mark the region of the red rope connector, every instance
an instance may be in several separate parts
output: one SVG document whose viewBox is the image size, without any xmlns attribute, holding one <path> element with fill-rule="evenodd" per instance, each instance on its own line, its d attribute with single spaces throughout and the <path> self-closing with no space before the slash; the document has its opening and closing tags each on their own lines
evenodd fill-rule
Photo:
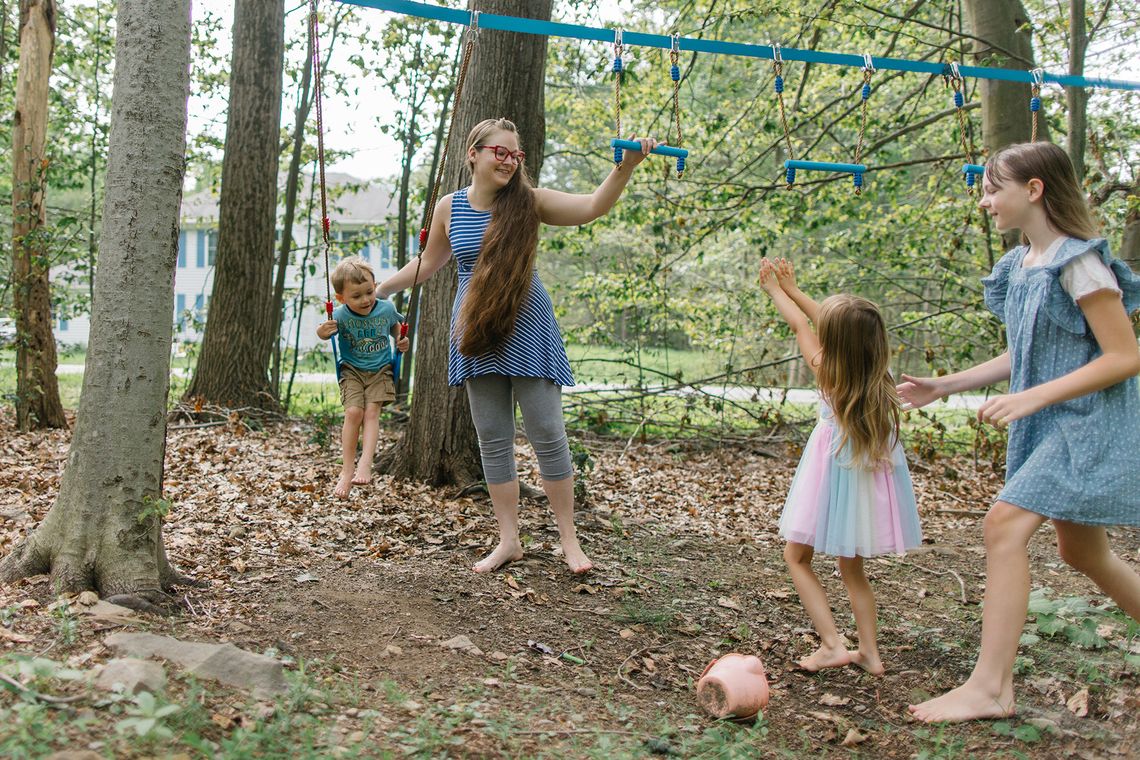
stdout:
<svg viewBox="0 0 1140 760">
<path fill-rule="evenodd" d="M 402 339 L 406 337 L 408 332 L 409 326 L 407 322 L 400 323 L 400 338 Z"/>
<path fill-rule="evenodd" d="M 333 305 L 332 301 L 325 301 L 325 307 L 326 313 L 329 319 L 332 319 L 333 309 Z"/>
<path fill-rule="evenodd" d="M 330 219 L 326 216 L 322 218 L 322 225 L 324 234 L 327 238 L 330 232 Z"/>
<path fill-rule="evenodd" d="M 428 231 L 426 227 L 421 229 L 419 235 L 419 244 L 421 249 L 425 247 L 428 236 Z"/>
</svg>

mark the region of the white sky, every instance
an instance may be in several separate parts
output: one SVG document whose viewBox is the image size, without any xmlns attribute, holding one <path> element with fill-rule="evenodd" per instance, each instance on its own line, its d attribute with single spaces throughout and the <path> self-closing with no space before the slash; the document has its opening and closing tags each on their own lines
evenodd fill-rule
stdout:
<svg viewBox="0 0 1140 760">
<path fill-rule="evenodd" d="M 390 177 L 399 171 L 401 159 L 399 144 L 379 130 L 379 120 L 399 106 L 376 78 L 361 77 L 350 84 L 349 91 L 355 91 L 351 98 L 328 94 L 323 98 L 326 149 L 354 151 L 354 156 L 329 166 L 329 170 L 345 172 L 363 179 Z M 192 96 L 189 106 L 191 135 L 209 126 L 220 137 L 224 136 L 224 102 Z M 222 56 L 228 60 L 231 47 L 229 29 L 232 24 L 233 0 L 192 0 L 195 21 L 208 11 L 224 20 L 219 42 Z M 307 24 L 307 0 L 286 0 L 287 20 L 287 39 Z M 1095 56 L 1091 56 L 1088 75 L 1140 80 L 1140 51 L 1119 71 L 1108 72 L 1098 71 Z M 391 13 L 357 6 L 356 11 L 377 32 Z M 350 51 L 342 44 L 335 52 L 329 67 L 346 72 L 356 69 L 346 62 Z M 296 93 L 286 92 L 283 101 L 284 119 L 291 125 L 291 115 L 295 107 Z M 619 12 L 615 6 L 608 6 L 602 14 L 607 17 Z M 290 56 L 298 58 L 305 53 L 303 48 L 298 51 L 290 51 Z M 329 3 L 323 0 L 326 9 Z"/>
</svg>

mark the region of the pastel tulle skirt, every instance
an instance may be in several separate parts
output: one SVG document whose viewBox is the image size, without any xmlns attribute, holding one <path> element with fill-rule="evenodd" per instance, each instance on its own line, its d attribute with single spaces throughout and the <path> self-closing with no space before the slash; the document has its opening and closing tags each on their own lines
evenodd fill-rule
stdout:
<svg viewBox="0 0 1140 760">
<path fill-rule="evenodd" d="M 810 435 L 793 480 L 779 524 L 780 535 L 787 540 L 812 546 L 817 552 L 844 557 L 900 554 L 921 544 L 921 533 L 912 483 L 902 446 L 897 443 L 891 453 L 889 466 L 885 463 L 876 470 L 851 465 L 845 450 L 837 455 L 834 450 L 841 434 L 829 414 L 820 420 Z"/>
</svg>

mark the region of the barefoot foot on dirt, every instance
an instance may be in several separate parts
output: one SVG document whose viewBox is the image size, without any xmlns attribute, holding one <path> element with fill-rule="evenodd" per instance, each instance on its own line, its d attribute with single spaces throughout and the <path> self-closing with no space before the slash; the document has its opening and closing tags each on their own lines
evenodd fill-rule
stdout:
<svg viewBox="0 0 1140 760">
<path fill-rule="evenodd" d="M 472 569 L 479 574 L 493 571 L 507 563 L 522 559 L 523 553 L 520 543 L 516 542 L 501 542 L 491 553 L 474 565 Z"/>
<path fill-rule="evenodd" d="M 811 672 L 817 672 L 825 668 L 844 667 L 852 662 L 851 653 L 842 646 L 834 648 L 822 646 L 810 655 L 798 661 L 798 666 L 804 670 Z"/>
<path fill-rule="evenodd" d="M 961 722 L 979 719 L 1006 718 L 1013 715 L 1016 711 L 1012 689 L 1005 693 L 995 694 L 988 690 L 967 683 L 940 696 L 917 705 L 911 705 L 907 708 L 913 717 L 924 722 Z"/>
<path fill-rule="evenodd" d="M 562 550 L 564 560 L 574 574 L 584 574 L 593 569 L 593 564 L 586 556 L 575 538 L 569 541 L 562 541 Z"/>
<path fill-rule="evenodd" d="M 861 651 L 849 651 L 849 658 L 850 664 L 856 665 L 872 675 L 879 676 L 884 674 L 885 669 L 879 656 L 877 653 L 865 653 Z"/>
<path fill-rule="evenodd" d="M 355 485 L 366 485 L 370 483 L 372 478 L 371 469 L 369 466 L 369 468 L 362 470 L 358 468 L 353 477 L 351 482 Z"/>
</svg>

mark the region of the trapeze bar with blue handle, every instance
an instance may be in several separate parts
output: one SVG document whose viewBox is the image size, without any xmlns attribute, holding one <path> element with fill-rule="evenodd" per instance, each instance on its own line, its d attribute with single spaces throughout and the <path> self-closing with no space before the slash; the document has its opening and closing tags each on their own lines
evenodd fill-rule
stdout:
<svg viewBox="0 0 1140 760">
<path fill-rule="evenodd" d="M 847 173 L 863 173 L 867 171 L 867 166 L 862 164 L 853 164 L 796 160 L 786 160 L 784 163 L 785 169 L 801 170 L 814 170 L 840 172 Z"/>
<path fill-rule="evenodd" d="M 743 56 L 775 60 L 774 49 L 769 45 L 680 37 L 675 40 L 670 35 L 650 34 L 623 30 L 623 42 L 628 45 L 671 49 L 676 45 L 678 50 Z M 487 13 L 479 13 L 478 27 L 554 37 L 613 42 L 616 30 Z M 336 0 L 341 3 L 383 10 L 456 24 L 471 26 L 471 12 L 408 0 Z M 781 54 L 784 61 L 808 62 L 862 68 L 868 63 L 861 55 L 782 47 Z M 1140 81 L 1123 80 L 1041 72 L 1040 82 L 1050 82 L 1066 87 L 1098 87 L 1121 90 L 1140 90 Z M 919 61 L 874 56 L 871 62 L 876 69 L 903 71 L 941 76 L 951 76 L 951 65 L 932 61 Z M 1033 71 L 962 65 L 957 68 L 961 77 L 1030 83 L 1038 83 Z"/>
<path fill-rule="evenodd" d="M 653 154 L 679 158 L 687 158 L 689 153 L 687 149 L 678 148 L 666 145 L 659 145 L 650 151 Z M 631 140 L 625 140 L 615 138 L 611 140 L 611 147 L 641 152 L 641 143 Z"/>
<path fill-rule="evenodd" d="M 985 171 L 985 167 L 981 165 L 965 163 L 962 168 L 962 173 L 967 174 L 982 175 Z"/>
</svg>

